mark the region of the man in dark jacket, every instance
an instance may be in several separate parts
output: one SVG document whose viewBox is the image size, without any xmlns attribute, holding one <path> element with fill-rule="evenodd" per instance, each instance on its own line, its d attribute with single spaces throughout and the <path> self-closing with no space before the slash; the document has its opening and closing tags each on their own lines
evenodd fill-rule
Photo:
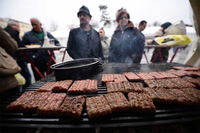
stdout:
<svg viewBox="0 0 200 133">
<path fill-rule="evenodd" d="M 16 51 L 15 55 L 14 56 L 14 57 L 17 61 L 18 64 L 21 68 L 22 69 L 21 74 L 26 80 L 26 84 L 23 86 L 23 90 L 24 89 L 30 85 L 31 85 L 31 75 L 29 70 L 27 66 L 27 63 L 25 57 L 19 52 L 21 51 Z M 18 22 L 12 20 L 11 19 L 8 23 L 7 27 L 5 29 L 17 43 L 18 45 L 18 47 L 23 47 L 23 46 L 19 37 L 19 26 Z"/>
<path fill-rule="evenodd" d="M 145 41 L 145 37 L 143 33 L 141 32 L 144 31 L 145 27 L 146 29 L 147 21 L 143 20 L 139 23 L 138 30 L 144 38 Z"/>
<path fill-rule="evenodd" d="M 38 19 L 34 18 L 33 17 L 30 21 L 33 28 L 32 30 L 24 34 L 23 38 L 22 39 L 22 43 L 23 45 L 38 44 L 42 46 L 43 46 L 45 40 L 52 39 L 54 39 L 55 43 L 56 46 L 60 46 L 60 44 L 57 39 L 52 36 L 49 32 L 45 32 L 40 21 Z M 49 54 L 47 50 L 33 50 L 35 51 L 30 51 L 27 53 L 28 55 L 32 60 L 41 73 L 44 75 L 47 69 L 49 58 Z M 36 82 L 37 81 L 41 78 L 37 72 L 32 68 L 35 78 Z M 52 60 L 52 64 L 54 63 Z M 54 57 L 55 59 L 55 56 Z"/>
<path fill-rule="evenodd" d="M 92 28 L 89 24 L 90 21 L 92 16 L 91 17 L 89 9 L 85 6 L 82 6 L 77 14 L 80 21 L 80 28 L 72 29 L 69 34 L 68 42 L 67 47 L 68 54 L 74 59 L 83 58 L 96 58 L 100 57 L 103 59 L 104 59 L 102 50 L 101 41 L 98 32 Z"/>
</svg>

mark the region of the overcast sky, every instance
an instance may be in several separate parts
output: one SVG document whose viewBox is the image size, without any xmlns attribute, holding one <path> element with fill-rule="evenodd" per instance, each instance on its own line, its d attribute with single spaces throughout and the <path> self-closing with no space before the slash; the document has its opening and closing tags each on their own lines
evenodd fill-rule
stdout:
<svg viewBox="0 0 200 133">
<path fill-rule="evenodd" d="M 182 20 L 187 24 L 192 24 L 191 11 L 189 0 L 120 0 L 122 1 L 117 0 L 113 1 L 114 0 L 0 0 L 0 18 L 10 18 L 29 23 L 30 18 L 35 17 L 39 19 L 48 30 L 53 20 L 55 22 L 58 24 L 58 29 L 66 29 L 68 25 L 74 24 L 75 25 L 79 25 L 79 20 L 77 17 L 77 13 L 80 7 L 83 5 L 87 6 L 90 10 L 92 16 L 95 21 L 99 22 L 100 18 L 99 5 L 107 5 L 108 7 L 107 11 L 112 20 L 114 20 L 116 16 L 116 11 L 122 7 L 127 9 L 130 15 L 130 20 L 134 23 L 138 23 L 142 20 L 146 20 L 148 23 L 152 23 L 156 21 L 163 23 L 168 21 L 173 23 Z"/>
</svg>

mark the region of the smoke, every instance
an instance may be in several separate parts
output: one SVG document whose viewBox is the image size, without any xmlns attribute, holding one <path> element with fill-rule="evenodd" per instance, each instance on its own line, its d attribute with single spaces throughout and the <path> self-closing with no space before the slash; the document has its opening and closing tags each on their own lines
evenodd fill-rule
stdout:
<svg viewBox="0 0 200 133">
<path fill-rule="evenodd" d="M 141 33 L 137 30 L 135 29 L 133 30 L 125 30 L 124 33 L 119 33 L 122 31 L 118 31 L 113 35 L 111 45 L 112 45 L 109 52 L 109 58 L 111 62 L 126 63 L 140 63 L 144 49 L 144 38 L 143 38 Z"/>
</svg>

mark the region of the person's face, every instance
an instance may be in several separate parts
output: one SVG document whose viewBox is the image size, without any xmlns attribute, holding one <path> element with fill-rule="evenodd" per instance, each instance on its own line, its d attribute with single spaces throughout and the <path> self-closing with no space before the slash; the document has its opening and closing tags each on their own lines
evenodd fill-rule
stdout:
<svg viewBox="0 0 200 133">
<path fill-rule="evenodd" d="M 89 23 L 91 19 L 91 18 L 87 13 L 81 12 L 80 12 L 78 16 L 80 21 L 80 25 L 85 25 L 89 24 Z"/>
<path fill-rule="evenodd" d="M 128 25 L 129 18 L 128 18 L 127 14 L 122 14 L 120 18 L 119 23 L 120 25 L 124 26 Z"/>
<path fill-rule="evenodd" d="M 15 30 L 16 31 L 20 31 L 19 23 L 17 23 L 12 25 L 11 24 L 11 28 Z"/>
<path fill-rule="evenodd" d="M 105 36 L 105 32 L 101 29 L 99 31 L 100 38 L 103 38 Z"/>
<path fill-rule="evenodd" d="M 39 20 L 34 19 L 32 21 L 31 19 L 31 24 L 33 28 L 34 31 L 40 32 L 42 28 L 41 26 L 43 25 L 38 21 Z"/>
<path fill-rule="evenodd" d="M 17 31 L 20 31 L 20 28 L 19 23 L 17 23 L 16 28 Z"/>
<path fill-rule="evenodd" d="M 140 32 L 141 31 L 143 31 L 146 27 L 147 24 L 145 23 L 141 24 L 143 25 L 139 25 Z"/>
<path fill-rule="evenodd" d="M 163 31 L 163 27 L 160 27 L 159 31 Z"/>
</svg>

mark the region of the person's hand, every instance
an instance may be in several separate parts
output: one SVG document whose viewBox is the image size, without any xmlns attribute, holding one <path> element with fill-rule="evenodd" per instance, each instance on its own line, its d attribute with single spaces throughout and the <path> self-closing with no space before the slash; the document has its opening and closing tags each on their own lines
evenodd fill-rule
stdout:
<svg viewBox="0 0 200 133">
<path fill-rule="evenodd" d="M 149 39 L 146 41 L 147 45 L 150 45 L 152 42 L 153 41 Z"/>
</svg>

